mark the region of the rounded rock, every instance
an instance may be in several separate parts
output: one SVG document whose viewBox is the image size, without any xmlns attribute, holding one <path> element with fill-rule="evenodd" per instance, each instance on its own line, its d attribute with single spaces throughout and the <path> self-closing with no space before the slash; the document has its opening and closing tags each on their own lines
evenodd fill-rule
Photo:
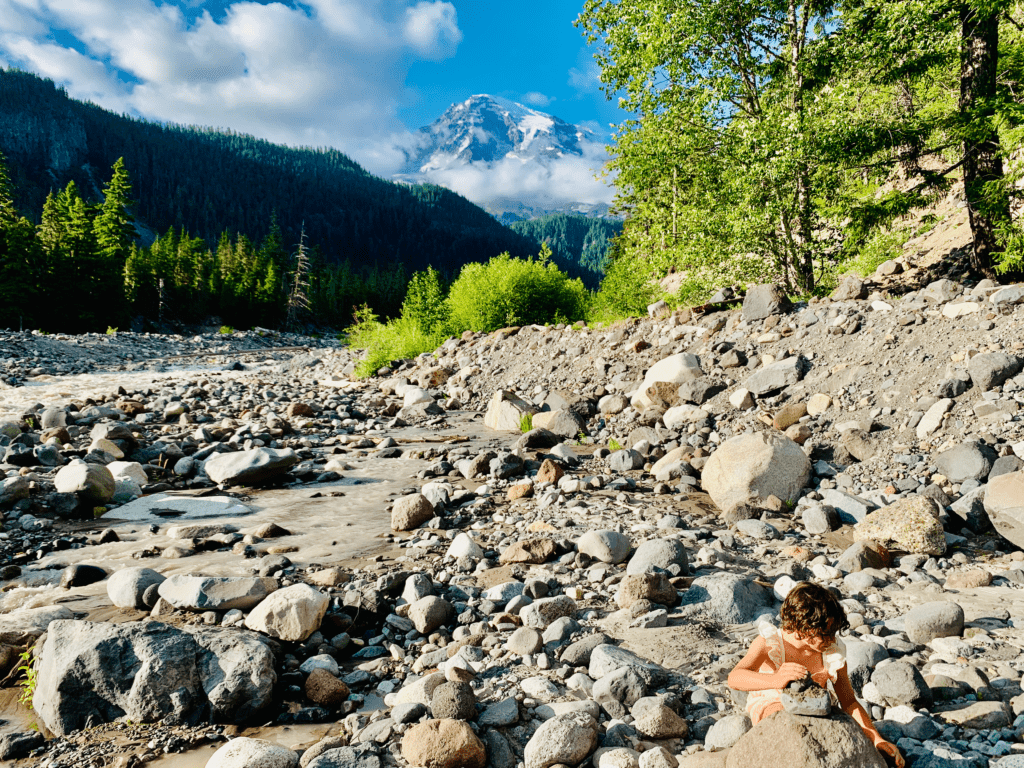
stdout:
<svg viewBox="0 0 1024 768">
<path fill-rule="evenodd" d="M 297 768 L 299 761 L 298 754 L 294 751 L 268 741 L 241 737 L 230 741 L 215 752 L 206 764 L 206 768 Z"/>
<path fill-rule="evenodd" d="M 402 738 L 401 749 L 402 757 L 411 765 L 426 768 L 483 768 L 486 764 L 486 751 L 484 745 L 465 721 L 451 719 L 426 721 L 409 729 Z"/>
<path fill-rule="evenodd" d="M 431 700 L 431 715 L 436 719 L 474 720 L 477 714 L 476 705 L 476 697 L 471 684 L 464 682 L 445 682 L 434 689 Z"/>
<path fill-rule="evenodd" d="M 132 609 L 145 610 L 149 607 L 144 598 L 148 589 L 155 586 L 158 590 L 160 584 L 166 580 L 164 576 L 152 569 L 139 567 L 131 567 L 117 571 L 111 575 L 107 581 L 107 593 L 111 601 L 116 607 Z"/>
</svg>

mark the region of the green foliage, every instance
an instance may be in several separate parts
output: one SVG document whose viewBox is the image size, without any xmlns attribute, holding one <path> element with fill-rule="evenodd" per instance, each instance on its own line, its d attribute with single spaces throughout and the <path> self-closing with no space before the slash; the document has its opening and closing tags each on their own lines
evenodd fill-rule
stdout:
<svg viewBox="0 0 1024 768">
<path fill-rule="evenodd" d="M 622 450 L 622 444 L 614 438 L 610 438 L 608 446 L 610 451 L 615 452 Z"/>
<path fill-rule="evenodd" d="M 425 331 L 433 332 L 442 330 L 448 322 L 450 314 L 446 301 L 446 288 L 438 272 L 431 266 L 424 271 L 413 274 L 408 285 L 401 311 L 402 318 L 412 321 Z"/>
<path fill-rule="evenodd" d="M 355 374 L 359 379 L 373 375 L 381 368 L 389 365 L 396 360 L 413 358 L 424 352 L 436 349 L 445 337 L 443 332 L 432 332 L 422 329 L 414 319 L 401 317 L 382 324 L 368 306 L 363 306 L 355 311 L 355 322 L 347 331 L 349 344 L 353 349 L 365 350 L 365 357 L 356 367 Z"/>
<path fill-rule="evenodd" d="M 37 673 L 34 667 L 31 648 L 18 655 L 21 663 L 16 670 L 22 674 L 23 678 L 20 684 L 22 690 L 18 697 L 19 703 L 31 708 L 33 698 L 37 684 Z"/>
<path fill-rule="evenodd" d="M 115 335 L 118 331 L 118 327 L 108 326 L 106 331 L 106 335 Z"/>
<path fill-rule="evenodd" d="M 488 332 L 507 326 L 557 321 L 572 322 L 586 317 L 591 298 L 580 280 L 573 280 L 546 259 L 547 249 L 543 247 L 539 258 L 517 259 L 503 253 L 484 264 L 473 263 L 465 265 L 451 287 L 447 301 L 450 315 L 449 327 L 453 334 L 469 330 Z"/>
<path fill-rule="evenodd" d="M 236 331 L 232 326 L 226 325 L 222 325 L 219 329 L 219 333 L 223 335 L 228 335 L 232 334 Z"/>
<path fill-rule="evenodd" d="M 531 413 L 527 412 L 522 415 L 520 421 L 519 425 L 521 433 L 525 434 L 529 432 L 533 429 L 533 418 Z"/>
<path fill-rule="evenodd" d="M 872 233 L 858 250 L 856 256 L 843 264 L 841 273 L 854 272 L 862 276 L 870 275 L 884 262 L 898 257 L 902 252 L 903 245 L 913 234 L 908 227 L 890 229 L 879 229 Z"/>
</svg>

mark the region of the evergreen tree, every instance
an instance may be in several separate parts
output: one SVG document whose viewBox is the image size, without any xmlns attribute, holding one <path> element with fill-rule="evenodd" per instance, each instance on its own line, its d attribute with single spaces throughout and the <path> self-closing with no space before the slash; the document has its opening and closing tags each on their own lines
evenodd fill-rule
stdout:
<svg viewBox="0 0 1024 768">
<path fill-rule="evenodd" d="M 287 317 L 286 322 L 288 327 L 293 328 L 298 327 L 300 321 L 308 312 L 310 308 L 309 297 L 309 259 L 305 244 L 305 230 L 303 226 L 300 236 L 296 254 L 296 264 L 292 279 L 292 284 L 287 306 Z"/>
</svg>

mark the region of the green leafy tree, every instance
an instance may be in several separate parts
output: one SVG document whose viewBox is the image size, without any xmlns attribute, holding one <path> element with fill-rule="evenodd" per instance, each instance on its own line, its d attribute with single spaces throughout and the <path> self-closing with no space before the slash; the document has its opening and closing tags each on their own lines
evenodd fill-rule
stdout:
<svg viewBox="0 0 1024 768">
<path fill-rule="evenodd" d="M 401 314 L 403 318 L 407 318 L 418 324 L 424 331 L 433 332 L 445 327 L 449 318 L 449 310 L 445 302 L 446 290 L 439 273 L 431 266 L 424 271 L 414 273 L 410 279 L 402 306 Z"/>
<path fill-rule="evenodd" d="M 832 3 L 821 0 L 716 0 L 684 4 L 673 0 L 588 0 L 578 21 L 596 49 L 605 91 L 636 117 L 622 124 L 614 137 L 612 169 L 618 172 L 618 208 L 629 217 L 624 235 L 626 246 L 657 266 L 674 265 L 712 282 L 724 277 L 776 276 L 805 290 L 813 289 L 820 246 L 815 236 L 819 224 L 815 198 L 829 188 L 814 170 L 821 143 L 814 130 L 812 91 L 816 61 L 815 49 L 833 19 Z"/>
<path fill-rule="evenodd" d="M 13 190 L 8 174 L 4 157 L 0 153 L 0 327 L 20 328 L 25 320 L 33 321 L 32 309 L 35 304 L 36 277 L 32 264 L 38 264 L 39 253 L 33 227 L 29 221 L 19 214 L 14 205 Z"/>
</svg>

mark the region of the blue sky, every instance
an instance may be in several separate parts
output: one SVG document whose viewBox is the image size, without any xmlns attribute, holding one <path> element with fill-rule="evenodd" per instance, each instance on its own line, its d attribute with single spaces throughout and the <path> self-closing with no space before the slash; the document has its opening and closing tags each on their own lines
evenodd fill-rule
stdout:
<svg viewBox="0 0 1024 768">
<path fill-rule="evenodd" d="M 107 108 L 158 120 L 236 129 L 290 145 L 335 146 L 379 173 L 388 173 L 400 159 L 393 147 L 409 141 L 410 132 L 434 120 L 451 104 L 478 92 L 500 95 L 608 133 L 608 125 L 622 117 L 598 89 L 597 72 L 579 30 L 573 26 L 583 0 L 521 0 L 499 3 L 492 0 L 307 0 L 283 3 L 186 0 L 0 0 L 0 64 L 36 72 L 63 84 L 72 96 L 91 100 Z"/>
</svg>

